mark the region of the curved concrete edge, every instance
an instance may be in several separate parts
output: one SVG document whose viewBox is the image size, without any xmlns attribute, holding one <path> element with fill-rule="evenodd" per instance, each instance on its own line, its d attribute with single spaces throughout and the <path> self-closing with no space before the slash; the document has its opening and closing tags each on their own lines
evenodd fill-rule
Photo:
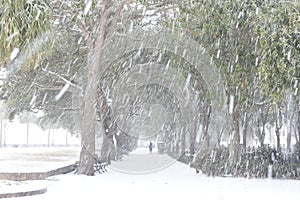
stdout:
<svg viewBox="0 0 300 200">
<path fill-rule="evenodd" d="M 30 172 L 12 173 L 0 173 L 0 180 L 9 180 L 18 181 L 35 180 L 43 180 L 51 176 L 62 174 L 65 174 L 71 172 L 75 170 L 77 166 L 76 164 L 72 164 L 64 167 L 58 168 L 57 169 L 45 172 Z"/>
<path fill-rule="evenodd" d="M 0 180 L 7 180 L 18 181 L 35 180 L 43 180 L 47 178 L 47 172 L 24 172 L 18 173 L 11 172 L 13 173 L 0 173 Z"/>
<path fill-rule="evenodd" d="M 43 188 L 41 189 L 29 191 L 20 192 L 12 193 L 6 193 L 0 194 L 0 198 L 9 198 L 20 197 L 29 196 L 43 194 L 47 192 L 47 188 Z"/>
<path fill-rule="evenodd" d="M 44 180 L 49 177 L 61 174 L 65 174 L 73 171 L 77 168 L 77 164 L 73 164 L 67 166 L 55 169 L 47 172 L 29 173 L 23 172 L 25 173 L 0 173 L 0 180 L 7 180 L 18 181 L 37 180 Z M 21 191 L 13 193 L 12 192 L 8 193 L 0 193 L 0 199 L 3 198 L 11 198 L 29 196 L 37 195 L 46 193 L 47 191 L 47 187 L 43 187 L 45 188 L 35 190 L 25 191 Z"/>
</svg>

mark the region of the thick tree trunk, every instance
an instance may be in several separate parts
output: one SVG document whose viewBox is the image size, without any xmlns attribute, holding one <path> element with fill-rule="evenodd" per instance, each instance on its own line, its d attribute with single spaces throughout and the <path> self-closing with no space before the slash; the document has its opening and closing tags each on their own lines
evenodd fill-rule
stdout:
<svg viewBox="0 0 300 200">
<path fill-rule="evenodd" d="M 94 64 L 88 67 L 92 68 L 89 71 L 87 83 L 87 87 L 85 91 L 83 111 L 82 110 L 81 139 L 81 149 L 79 166 L 77 172 L 80 174 L 90 175 L 94 175 L 94 167 L 95 141 L 96 113 L 94 105 L 96 101 L 97 77 L 97 70 L 96 68 L 100 67 Z"/>
<path fill-rule="evenodd" d="M 105 162 L 109 164 L 111 164 L 111 160 L 114 160 L 114 154 L 113 156 L 114 152 L 113 153 L 114 149 L 113 150 L 114 145 L 111 138 L 109 138 L 106 136 L 104 136 L 101 150 L 100 160 Z"/>
<path fill-rule="evenodd" d="M 114 142 L 113 138 L 116 133 L 117 129 L 117 126 L 113 115 L 112 114 L 112 110 L 111 105 L 109 105 L 107 100 L 109 97 L 105 95 L 101 85 L 100 85 L 97 90 L 97 106 L 98 104 L 100 110 L 99 111 L 100 120 L 102 124 L 104 129 L 103 142 L 101 150 L 101 154 L 100 156 L 101 160 L 106 161 L 109 165 L 111 162 L 111 160 L 115 160 L 115 151 L 116 151 Z"/>
<path fill-rule="evenodd" d="M 81 149 L 79 165 L 77 172 L 80 174 L 90 175 L 94 175 L 95 152 L 96 120 L 96 110 L 95 106 L 97 101 L 97 88 L 99 84 L 101 61 L 102 63 L 102 56 L 103 48 L 105 41 L 107 29 L 107 23 L 110 11 L 108 6 L 110 2 L 106 1 L 102 3 L 104 7 L 102 11 L 100 25 L 100 31 L 95 42 L 96 43 L 92 42 L 93 38 L 91 38 L 84 28 L 83 32 L 87 38 L 88 42 L 89 52 L 87 61 L 87 78 L 84 93 L 82 105 L 82 110 L 81 114 L 82 118 L 81 127 Z"/>
<path fill-rule="evenodd" d="M 96 117 L 96 108 L 95 108 L 97 97 L 97 89 L 99 81 L 100 66 L 101 62 L 102 54 L 102 47 L 105 40 L 100 40 L 95 46 L 91 53 L 89 54 L 88 61 L 87 72 L 88 70 L 85 92 L 83 98 L 81 116 L 82 116 L 81 121 L 81 149 L 79 166 L 77 172 L 80 174 L 90 175 L 94 175 L 94 168 L 95 158 L 94 160 L 95 153 Z"/>
<path fill-rule="evenodd" d="M 239 124 L 239 104 L 237 103 L 235 103 L 234 108 L 231 114 L 231 123 L 232 133 L 230 147 L 230 159 L 231 163 L 237 163 L 239 159 L 240 145 L 240 141 Z"/>
</svg>

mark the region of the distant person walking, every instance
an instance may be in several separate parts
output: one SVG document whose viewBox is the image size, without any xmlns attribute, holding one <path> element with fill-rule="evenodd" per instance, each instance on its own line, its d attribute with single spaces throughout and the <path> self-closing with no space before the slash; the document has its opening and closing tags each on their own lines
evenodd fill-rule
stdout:
<svg viewBox="0 0 300 200">
<path fill-rule="evenodd" d="M 152 142 L 150 142 L 149 147 L 149 152 L 152 153 L 153 146 Z"/>
</svg>

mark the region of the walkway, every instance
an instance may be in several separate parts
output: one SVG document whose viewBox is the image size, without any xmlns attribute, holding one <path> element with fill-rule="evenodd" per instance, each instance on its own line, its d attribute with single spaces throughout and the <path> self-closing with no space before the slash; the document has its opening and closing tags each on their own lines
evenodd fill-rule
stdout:
<svg viewBox="0 0 300 200">
<path fill-rule="evenodd" d="M 156 153 L 148 154 L 147 149 L 142 149 L 124 157 L 123 161 L 113 162 L 107 173 L 101 174 L 91 177 L 71 174 L 52 177 L 47 180 L 48 188 L 48 192 L 40 195 L 27 197 L 17 198 L 20 200 L 38 200 L 43 199 L 47 200 L 58 199 L 119 199 L 141 200 L 176 199 L 227 200 L 241 199 L 245 200 L 264 199 L 280 200 L 285 199 L 293 200 L 299 199 L 300 193 L 300 181 L 288 180 L 252 179 L 209 177 L 200 174 L 196 174 L 194 170 L 183 164 L 175 161 L 166 155 L 161 155 Z"/>
</svg>

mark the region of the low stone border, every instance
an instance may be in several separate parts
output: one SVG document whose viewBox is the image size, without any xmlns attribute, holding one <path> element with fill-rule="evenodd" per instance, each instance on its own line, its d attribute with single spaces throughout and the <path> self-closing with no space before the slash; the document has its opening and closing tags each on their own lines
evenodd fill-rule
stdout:
<svg viewBox="0 0 300 200">
<path fill-rule="evenodd" d="M 43 180 L 47 178 L 47 173 L 49 172 L 41 172 L 37 173 L 33 172 L 23 172 L 21 173 L 0 173 L 0 180 L 9 180 L 18 181 L 35 180 Z"/>
<path fill-rule="evenodd" d="M 74 164 L 70 165 L 63 167 L 53 170 L 47 172 L 46 174 L 46 178 L 51 176 L 55 176 L 56 175 L 69 173 L 75 170 L 78 166 L 77 164 Z"/>
<path fill-rule="evenodd" d="M 31 173 L 0 173 L 0 180 L 8 180 L 17 181 L 36 180 L 44 180 L 49 177 L 52 176 L 61 174 L 65 174 L 71 172 L 75 170 L 77 166 L 76 164 L 71 164 L 73 165 L 70 165 L 53 170 L 47 172 Z M 43 194 L 47 192 L 47 187 L 44 188 L 36 190 L 21 192 L 11 193 L 7 193 L 1 194 L 0 192 L 0 198 L 8 198 L 19 197 L 36 195 Z"/>
<path fill-rule="evenodd" d="M 20 197 L 29 196 L 43 194 L 47 192 L 47 188 L 41 188 L 43 189 L 28 191 L 22 192 L 10 193 L 0 194 L 0 198 L 7 198 Z"/>
<path fill-rule="evenodd" d="M 12 173 L 0 173 L 0 180 L 9 180 L 17 181 L 36 180 L 43 180 L 51 176 L 68 173 L 74 171 L 76 168 L 76 164 L 71 164 L 73 165 L 70 165 L 53 170 L 46 172 L 30 172 Z"/>
</svg>

